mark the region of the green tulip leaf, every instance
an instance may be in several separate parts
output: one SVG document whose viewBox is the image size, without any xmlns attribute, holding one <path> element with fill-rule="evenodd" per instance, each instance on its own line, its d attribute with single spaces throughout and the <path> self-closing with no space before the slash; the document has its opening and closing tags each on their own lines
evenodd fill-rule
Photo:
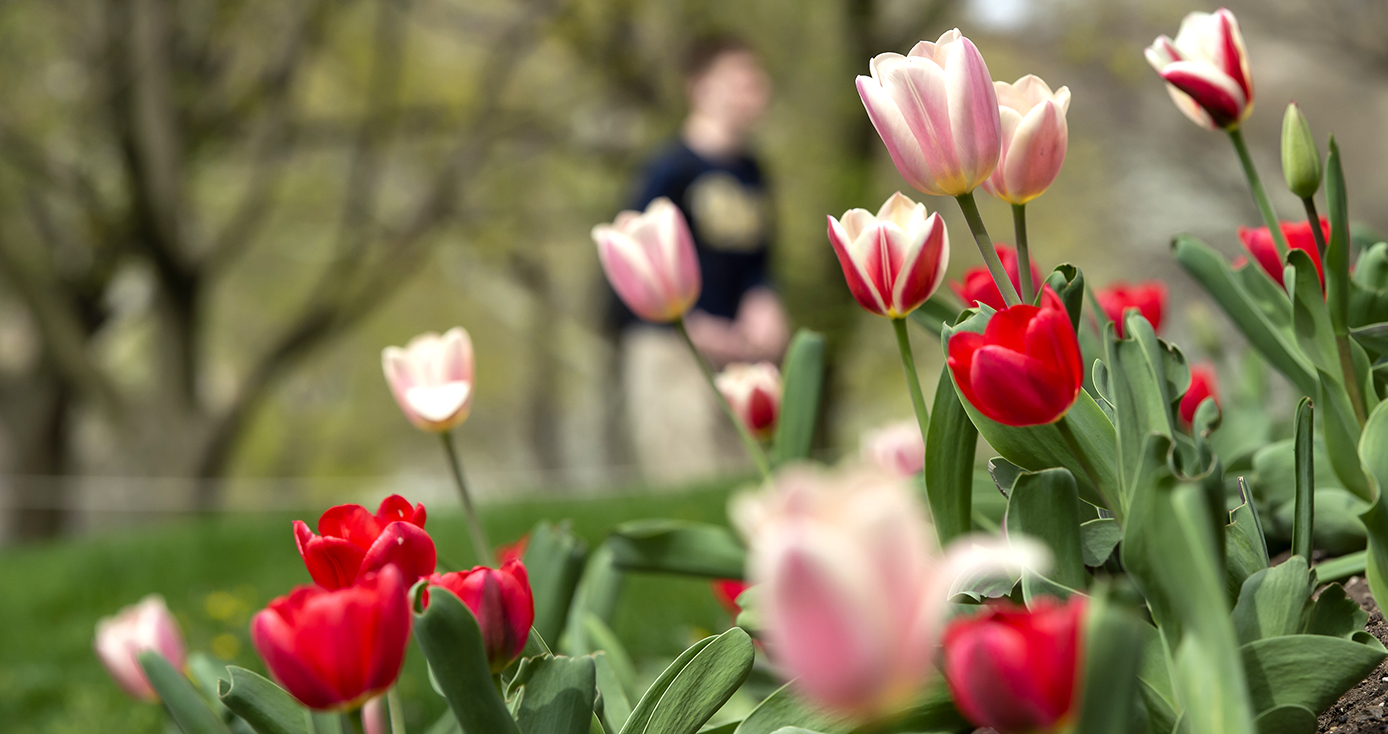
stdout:
<svg viewBox="0 0 1388 734">
<path fill-rule="evenodd" d="M 235 666 L 227 666 L 230 680 L 220 680 L 218 695 L 223 704 L 260 734 L 310 734 L 308 712 L 291 695 L 269 680 L 251 671 Z"/>
<path fill-rule="evenodd" d="M 1112 555 L 1122 537 L 1122 530 L 1113 518 L 1100 518 L 1081 523 L 1080 532 L 1083 554 L 1083 562 L 1085 566 L 1094 567 L 1102 566 Z"/>
<path fill-rule="evenodd" d="M 607 732 L 620 732 L 631 712 L 632 708 L 627 693 L 630 684 L 622 679 L 623 674 L 616 671 L 611 657 L 608 653 L 600 651 L 592 655 L 595 665 L 597 687 L 601 700 L 601 719 Z"/>
<path fill-rule="evenodd" d="M 590 628 L 589 620 L 594 619 L 605 626 L 613 617 L 620 599 L 626 575 L 614 566 L 611 545 L 604 542 L 589 554 L 582 574 L 573 594 L 564 628 L 565 633 L 561 638 L 564 654 L 576 657 L 604 648 L 587 635 Z"/>
<path fill-rule="evenodd" d="M 1260 713 L 1255 722 L 1259 734 L 1313 734 L 1317 731 L 1318 723 L 1318 718 L 1316 713 L 1304 707 L 1296 705 L 1285 705 L 1276 707 Z"/>
<path fill-rule="evenodd" d="M 1379 242 L 1364 251 L 1358 259 L 1352 278 L 1349 299 L 1349 322 L 1351 334 L 1362 334 L 1365 328 L 1371 329 L 1375 326 L 1383 326 L 1388 320 L 1388 243 Z M 1375 344 L 1371 340 L 1367 343 L 1361 340 L 1365 347 L 1371 349 L 1381 356 L 1388 353 L 1388 344 L 1380 341 Z"/>
<path fill-rule="evenodd" d="M 1325 282 L 1325 298 L 1335 334 L 1347 334 L 1350 282 L 1350 233 L 1347 194 L 1339 149 L 1332 133 L 1328 145 L 1329 151 L 1325 168 L 1325 190 L 1331 234 L 1322 259 Z"/>
<path fill-rule="evenodd" d="M 941 371 L 929 424 L 926 446 L 924 475 L 927 497 L 941 547 L 954 538 L 967 533 L 972 529 L 973 466 L 978 434 L 954 387 L 947 369 Z"/>
<path fill-rule="evenodd" d="M 1363 430 L 1358 450 L 1363 469 L 1374 495 L 1372 504 L 1361 516 L 1367 532 L 1368 544 L 1366 559 L 1366 575 L 1375 598 L 1388 598 L 1388 558 L 1388 453 L 1383 447 L 1388 445 L 1388 402 L 1383 402 L 1370 414 Z"/>
<path fill-rule="evenodd" d="M 1303 620 L 1310 597 L 1316 586 L 1315 577 L 1310 572 L 1305 557 L 1294 555 L 1283 563 L 1254 573 L 1244 583 L 1233 612 L 1234 625 L 1240 644 L 1247 643 L 1255 640 L 1297 634 L 1303 628 Z"/>
<path fill-rule="evenodd" d="M 481 631 L 474 616 L 454 594 L 440 587 L 429 589 L 429 605 L 423 612 L 417 611 L 418 599 L 415 603 L 413 633 L 445 698 L 464 734 L 520 734 L 517 726 L 493 683 L 492 676 L 487 660 Z"/>
<path fill-rule="evenodd" d="M 523 558 L 533 595 L 535 611 L 534 628 L 545 641 L 558 641 L 561 637 L 578 584 L 583 574 L 588 550 L 586 541 L 576 536 L 567 522 L 556 525 L 547 521 L 540 521 L 529 533 L 529 539 Z"/>
<path fill-rule="evenodd" d="M 155 690 L 168 713 L 184 734 L 229 734 L 227 727 L 202 698 L 188 678 L 178 671 L 158 652 L 148 650 L 138 654 L 138 661 L 151 687 Z"/>
<path fill-rule="evenodd" d="M 1349 639 L 1364 629 L 1368 616 L 1355 600 L 1349 597 L 1341 585 L 1336 583 L 1325 588 L 1311 606 L 1302 629 L 1303 634 L 1328 636 Z"/>
<path fill-rule="evenodd" d="M 541 656 L 523 660 L 512 685 L 516 723 L 523 734 L 585 734 L 589 732 L 597 690 L 595 662 L 592 657 Z"/>
<path fill-rule="evenodd" d="M 613 564 L 624 571 L 691 575 L 700 577 L 742 579 L 746 552 L 728 529 L 720 526 L 675 520 L 651 519 L 619 524 L 608 541 L 613 548 Z"/>
<path fill-rule="evenodd" d="M 659 691 L 653 686 L 642 699 L 623 728 L 623 734 L 693 734 L 719 710 L 744 682 L 751 670 L 755 652 L 750 637 L 740 628 L 734 627 L 711 640 L 681 664 L 684 654 L 671 667 L 680 666 Z M 647 700 L 659 692 L 653 705 L 647 706 Z"/>
<path fill-rule="evenodd" d="M 1053 582 L 1072 589 L 1084 589 L 1088 581 L 1081 538 L 1079 500 L 1075 480 L 1068 470 L 1060 468 L 1022 474 L 1016 480 L 1009 500 L 1005 523 L 1008 534 L 1024 534 L 1038 539 L 1051 550 L 1052 564 L 1046 577 Z M 1040 590 L 1031 572 L 1023 576 L 1023 590 L 1029 601 Z"/>
<path fill-rule="evenodd" d="M 311 711 L 310 718 L 314 734 L 343 734 L 342 721 L 342 716 L 334 712 Z M 453 731 L 461 731 L 455 722 Z"/>
<path fill-rule="evenodd" d="M 1226 571 L 1228 590 L 1230 599 L 1237 598 L 1244 583 L 1251 575 L 1269 567 L 1270 561 L 1267 552 L 1267 544 L 1261 522 L 1255 506 L 1248 497 L 1248 493 L 1241 478 L 1239 485 L 1243 499 L 1239 506 L 1229 513 L 1230 523 L 1225 527 Z"/>
<path fill-rule="evenodd" d="M 1056 292 L 1070 317 L 1072 328 L 1079 332 L 1085 291 L 1085 282 L 1082 270 L 1071 264 L 1065 263 L 1056 267 L 1047 277 L 1044 285 L 1049 286 Z M 1038 303 L 1044 292 L 1044 287 L 1037 293 Z"/>
<path fill-rule="evenodd" d="M 850 729 L 844 724 L 834 721 L 798 698 L 792 691 L 790 684 L 786 684 L 776 690 L 753 709 L 735 730 L 735 734 L 771 734 L 786 727 L 803 727 L 829 734 L 842 734 Z"/>
<path fill-rule="evenodd" d="M 1257 640 L 1243 646 L 1240 651 L 1247 676 L 1249 693 L 1256 710 L 1261 712 L 1279 706 L 1298 705 L 1314 712 L 1322 712 L 1376 668 L 1388 656 L 1380 645 L 1376 647 L 1349 640 L 1316 635 L 1292 635 Z"/>
<path fill-rule="evenodd" d="M 776 465 L 809 457 L 818 418 L 823 382 L 825 343 L 824 335 L 804 328 L 798 330 L 791 342 L 782 364 L 783 384 L 783 399 L 771 456 Z"/>
<path fill-rule="evenodd" d="M 620 734 L 644 734 L 653 712 L 663 695 L 678 675 L 693 659 L 717 638 L 710 636 L 696 642 L 680 654 L 651 684 L 637 703 L 621 730 Z"/>
<path fill-rule="evenodd" d="M 1091 602 L 1087 617 L 1087 628 L 1079 722 L 1074 734 L 1113 734 L 1126 731 L 1133 720 L 1139 698 L 1138 685 L 1144 646 L 1143 622 L 1121 608 L 1116 607 L 1101 595 L 1096 595 Z"/>
</svg>

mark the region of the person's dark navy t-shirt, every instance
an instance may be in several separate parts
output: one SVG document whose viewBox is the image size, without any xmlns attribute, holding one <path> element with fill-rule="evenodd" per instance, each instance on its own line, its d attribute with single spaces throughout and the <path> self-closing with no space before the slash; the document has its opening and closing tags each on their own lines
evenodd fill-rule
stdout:
<svg viewBox="0 0 1388 734">
<path fill-rule="evenodd" d="M 771 238 L 771 206 L 763 174 L 755 159 L 746 154 L 725 160 L 709 160 L 697 154 L 682 142 L 677 142 L 656 156 L 644 169 L 633 208 L 641 212 L 655 198 L 667 197 L 680 208 L 691 228 L 701 268 L 702 288 L 696 308 L 716 316 L 734 319 L 743 296 L 752 288 L 769 284 L 769 245 Z M 613 316 L 618 327 L 624 327 L 640 320 L 613 295 Z"/>
</svg>

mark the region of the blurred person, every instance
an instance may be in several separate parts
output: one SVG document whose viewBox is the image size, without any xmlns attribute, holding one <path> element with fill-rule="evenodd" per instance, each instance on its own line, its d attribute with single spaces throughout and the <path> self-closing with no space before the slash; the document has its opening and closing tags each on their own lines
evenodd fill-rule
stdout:
<svg viewBox="0 0 1388 734">
<path fill-rule="evenodd" d="M 767 72 L 751 47 L 738 39 L 720 36 L 701 39 L 692 45 L 684 65 L 684 84 L 689 110 L 678 137 L 646 163 L 632 208 L 641 211 L 657 197 L 667 197 L 680 208 L 690 225 L 699 258 L 703 285 L 700 299 L 684 320 L 692 342 L 716 370 L 735 362 L 779 361 L 790 333 L 784 309 L 773 287 L 769 272 L 772 235 L 771 202 L 762 168 L 748 146 L 750 134 L 770 102 L 771 84 Z M 637 461 L 647 479 L 669 483 L 743 464 L 742 449 L 689 353 L 672 327 L 643 323 L 612 295 L 613 322 L 618 331 L 623 397 Z"/>
</svg>

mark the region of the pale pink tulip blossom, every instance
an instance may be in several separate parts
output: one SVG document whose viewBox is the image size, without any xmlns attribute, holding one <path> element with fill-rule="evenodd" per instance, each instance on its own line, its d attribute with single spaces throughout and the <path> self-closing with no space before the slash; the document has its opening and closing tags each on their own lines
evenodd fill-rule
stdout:
<svg viewBox="0 0 1388 734">
<path fill-rule="evenodd" d="M 473 346 L 468 332 L 459 326 L 441 335 L 430 332 L 415 337 L 403 348 L 391 346 L 382 351 L 382 364 L 385 378 L 401 410 L 416 427 L 429 432 L 445 432 L 464 422 L 469 414 L 473 395 L 474 365 Z"/>
<path fill-rule="evenodd" d="M 923 471 L 925 460 L 925 445 L 917 420 L 913 418 L 894 423 L 863 433 L 860 450 L 863 460 L 892 475 L 902 477 L 914 477 Z"/>
<path fill-rule="evenodd" d="M 1026 75 L 1014 83 L 994 82 L 999 106 L 1002 134 L 1002 150 L 997 167 L 991 177 L 981 185 L 992 195 L 1011 204 L 1024 204 L 1044 193 L 1058 175 L 1066 154 L 1068 141 L 1068 128 L 1066 119 L 1070 98 L 1068 87 L 1063 87 L 1053 92 L 1044 81 L 1033 75 Z"/>
<path fill-rule="evenodd" d="M 138 661 L 138 655 L 146 651 L 154 651 L 161 655 L 177 670 L 185 666 L 186 652 L 184 642 L 177 623 L 160 595 L 149 595 L 136 604 L 123 608 L 114 616 L 103 618 L 97 623 L 94 644 L 94 650 L 98 658 L 121 689 L 134 698 L 149 701 L 158 700 L 158 696 L 148 681 Z"/>
<path fill-rule="evenodd" d="M 622 211 L 612 224 L 601 224 L 593 228 L 592 236 L 597 245 L 601 263 L 608 280 L 617 294 L 630 310 L 645 321 L 667 324 L 680 318 L 697 302 L 701 288 L 701 274 L 692 235 L 683 214 L 669 199 L 662 197 L 651 201 L 644 213 Z"/>
<path fill-rule="evenodd" d="M 796 466 L 778 474 L 763 490 L 734 497 L 729 513 L 748 544 L 748 579 L 758 586 L 758 611 L 770 660 L 797 690 L 820 708 L 864 721 L 890 716 L 910 704 L 937 672 L 934 663 L 951 593 L 977 581 L 984 570 L 1016 576 L 1026 569 L 1041 569 L 1046 552 L 1033 541 L 1015 537 L 1009 540 L 966 537 L 957 540 L 942 554 L 917 494 L 906 480 L 861 467 L 833 473 Z"/>
<path fill-rule="evenodd" d="M 949 240 L 945 224 L 938 212 L 927 215 L 926 207 L 897 192 L 885 202 L 875 216 L 864 209 L 850 209 L 839 219 L 828 216 L 828 236 L 842 268 L 851 293 L 862 307 L 873 313 L 891 318 L 902 318 L 925 302 L 942 284 L 949 257 Z"/>
<path fill-rule="evenodd" d="M 927 194 L 957 196 L 971 192 L 992 174 L 998 162 L 1002 143 L 998 101 L 986 63 L 975 45 L 956 29 L 944 33 L 935 43 L 921 41 L 905 56 L 889 52 L 874 57 L 870 63 L 871 76 L 857 76 L 857 89 L 872 122 L 902 177 L 913 187 Z"/>
<path fill-rule="evenodd" d="M 719 391 L 753 435 L 764 440 L 774 432 L 780 413 L 783 392 L 780 371 L 775 365 L 764 361 L 753 364 L 741 363 L 730 364 L 717 376 L 715 383 Z"/>
<path fill-rule="evenodd" d="M 362 707 L 360 714 L 362 721 L 364 734 L 392 734 L 388 718 L 388 706 L 386 696 L 380 695 L 367 700 Z"/>
<path fill-rule="evenodd" d="M 1160 35 L 1145 51 L 1145 58 L 1168 84 L 1168 91 L 1179 109 L 1190 119 L 1203 127 L 1214 130 L 1237 128 L 1253 111 L 1254 91 L 1247 51 L 1235 16 L 1227 9 L 1221 8 L 1213 13 L 1193 12 L 1185 16 L 1175 40 Z"/>
</svg>

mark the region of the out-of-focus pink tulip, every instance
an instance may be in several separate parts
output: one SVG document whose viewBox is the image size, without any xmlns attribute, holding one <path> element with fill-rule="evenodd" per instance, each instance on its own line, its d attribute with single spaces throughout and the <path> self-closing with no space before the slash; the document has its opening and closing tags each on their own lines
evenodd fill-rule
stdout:
<svg viewBox="0 0 1388 734">
<path fill-rule="evenodd" d="M 862 307 L 873 313 L 891 318 L 902 318 L 917 308 L 933 294 L 943 280 L 949 256 L 948 234 L 943 220 L 938 213 L 928 214 L 924 206 L 897 192 L 885 202 L 875 216 L 864 209 L 851 209 L 839 220 L 828 216 L 828 236 L 838 258 L 851 293 Z"/>
<path fill-rule="evenodd" d="M 981 302 L 997 310 L 1006 309 L 1006 304 L 986 265 L 966 269 L 961 280 L 952 282 L 951 287 L 968 308 L 974 308 L 976 302 Z M 1018 293 L 1022 292 L 1019 261 L 1015 248 L 1005 244 L 995 244 L 995 249 L 1007 275 Z M 1034 292 L 1041 290 L 1043 281 L 1042 272 L 1034 259 L 1029 262 Z"/>
<path fill-rule="evenodd" d="M 185 645 L 177 623 L 160 595 L 149 595 L 136 604 L 124 608 L 115 615 L 101 619 L 96 626 L 94 649 L 98 658 L 121 689 L 136 699 L 151 701 L 158 700 L 157 694 L 150 685 L 137 659 L 139 654 L 150 650 L 158 652 L 177 669 L 184 668 L 186 655 Z"/>
<path fill-rule="evenodd" d="M 393 564 L 359 579 L 355 585 L 334 591 L 308 585 L 296 587 L 289 595 L 277 598 L 251 618 L 251 640 L 270 673 L 285 689 L 307 707 L 320 710 L 349 710 L 384 692 L 396 681 L 403 663 L 411 623 L 406 584 L 398 569 Z"/>
<path fill-rule="evenodd" d="M 1191 383 L 1180 401 L 1178 413 L 1182 425 L 1187 428 L 1191 426 L 1198 408 L 1205 398 L 1214 398 L 1216 405 L 1219 405 L 1217 376 L 1214 366 L 1209 364 L 1190 365 Z"/>
<path fill-rule="evenodd" d="M 644 213 L 625 211 L 619 213 L 614 222 L 593 227 L 592 233 L 605 274 L 616 293 L 630 310 L 644 320 L 656 323 L 671 323 L 684 315 L 699 298 L 701 286 L 701 273 L 692 235 L 683 214 L 668 198 L 660 197 L 651 202 Z"/>
<path fill-rule="evenodd" d="M 1253 109 L 1254 93 L 1247 52 L 1235 16 L 1227 9 L 1221 8 L 1213 13 L 1193 12 L 1184 17 L 1175 41 L 1160 35 L 1145 52 L 1146 59 L 1168 84 L 1168 91 L 1179 109 L 1194 122 L 1209 129 L 1236 129 Z"/>
<path fill-rule="evenodd" d="M 862 468 L 835 475 L 806 468 L 791 468 L 778 474 L 771 485 L 756 493 L 737 496 L 731 508 L 731 516 L 748 543 L 748 580 L 759 586 L 758 609 L 770 658 L 799 691 L 822 708 L 865 720 L 888 716 L 911 702 L 934 672 L 934 653 L 956 579 L 982 571 L 1010 571 L 1040 566 L 1045 552 L 1020 537 L 1010 540 L 1015 546 L 991 547 L 969 537 L 955 542 L 943 557 L 934 546 L 933 533 L 917 495 L 906 480 Z M 994 538 L 992 546 L 1008 542 Z"/>
<path fill-rule="evenodd" d="M 1068 143 L 1068 128 L 1066 117 L 1071 96 L 1067 86 L 1053 92 L 1044 81 L 1033 75 L 1026 75 L 1014 83 L 994 82 L 1000 109 L 1002 140 L 1001 154 L 995 172 L 981 185 L 993 196 L 1013 204 L 1024 204 L 1044 193 L 1058 175 L 1066 154 Z"/>
<path fill-rule="evenodd" d="M 360 713 L 363 726 L 364 734 L 391 734 L 389 725 L 387 700 L 385 696 L 377 696 L 367 701 Z"/>
<path fill-rule="evenodd" d="M 1105 288 L 1096 290 L 1095 298 L 1107 316 L 1114 323 L 1117 338 L 1125 338 L 1124 313 L 1131 308 L 1135 308 L 1151 325 L 1154 331 L 1160 330 L 1163 320 L 1168 291 L 1166 284 L 1158 280 L 1130 285 L 1122 281 L 1116 282 Z"/>
<path fill-rule="evenodd" d="M 927 194 L 957 196 L 968 193 L 988 179 L 998 163 L 1002 142 L 998 100 L 987 65 L 975 45 L 956 29 L 944 33 L 935 43 L 920 41 L 906 57 L 893 53 L 880 54 L 871 60 L 871 76 L 857 76 L 857 89 L 872 122 L 902 177 L 913 187 Z"/>
<path fill-rule="evenodd" d="M 468 417 L 473 396 L 474 364 L 473 346 L 469 334 L 462 327 L 456 327 L 441 335 L 427 332 L 412 339 L 405 348 L 388 347 L 382 351 L 382 364 L 386 380 L 399 406 L 409 420 L 420 429 L 433 432 L 447 431 L 464 422 Z"/>
<path fill-rule="evenodd" d="M 526 570 L 520 560 L 509 560 L 499 570 L 478 565 L 469 571 L 433 575 L 429 579 L 429 585 L 443 588 L 453 593 L 474 615 L 480 628 L 490 668 L 493 673 L 501 673 L 523 652 L 535 617 L 533 597 Z"/>
<path fill-rule="evenodd" d="M 864 460 L 895 476 L 912 477 L 923 472 L 925 457 L 925 446 L 918 423 L 915 419 L 900 421 L 865 433 L 862 438 L 860 451 Z"/>
<path fill-rule="evenodd" d="M 295 521 L 293 525 L 297 547 L 313 580 L 326 589 L 337 589 L 352 585 L 360 575 L 391 565 L 397 566 L 408 584 L 433 573 L 436 565 L 436 550 L 432 539 L 424 529 L 427 513 L 422 503 L 411 507 L 407 499 L 392 494 L 383 500 L 375 514 L 357 504 L 334 506 L 323 513 L 318 522 L 319 535 L 315 535 L 305 522 Z"/>
<path fill-rule="evenodd" d="M 988 606 L 982 613 L 952 621 L 944 637 L 944 669 L 954 699 L 960 710 L 973 724 L 994 729 L 1001 734 L 1027 734 L 1056 731 L 1073 719 L 1082 647 L 1081 630 L 1084 618 L 1085 598 L 1077 595 L 1064 604 L 1043 597 L 1034 601 L 1031 610 L 1000 604 Z"/>
<path fill-rule="evenodd" d="M 770 436 L 775 429 L 780 412 L 783 390 L 779 369 L 774 365 L 765 361 L 753 364 L 735 363 L 727 366 L 714 380 L 719 391 L 748 429 L 755 436 L 764 440 Z"/>
</svg>

